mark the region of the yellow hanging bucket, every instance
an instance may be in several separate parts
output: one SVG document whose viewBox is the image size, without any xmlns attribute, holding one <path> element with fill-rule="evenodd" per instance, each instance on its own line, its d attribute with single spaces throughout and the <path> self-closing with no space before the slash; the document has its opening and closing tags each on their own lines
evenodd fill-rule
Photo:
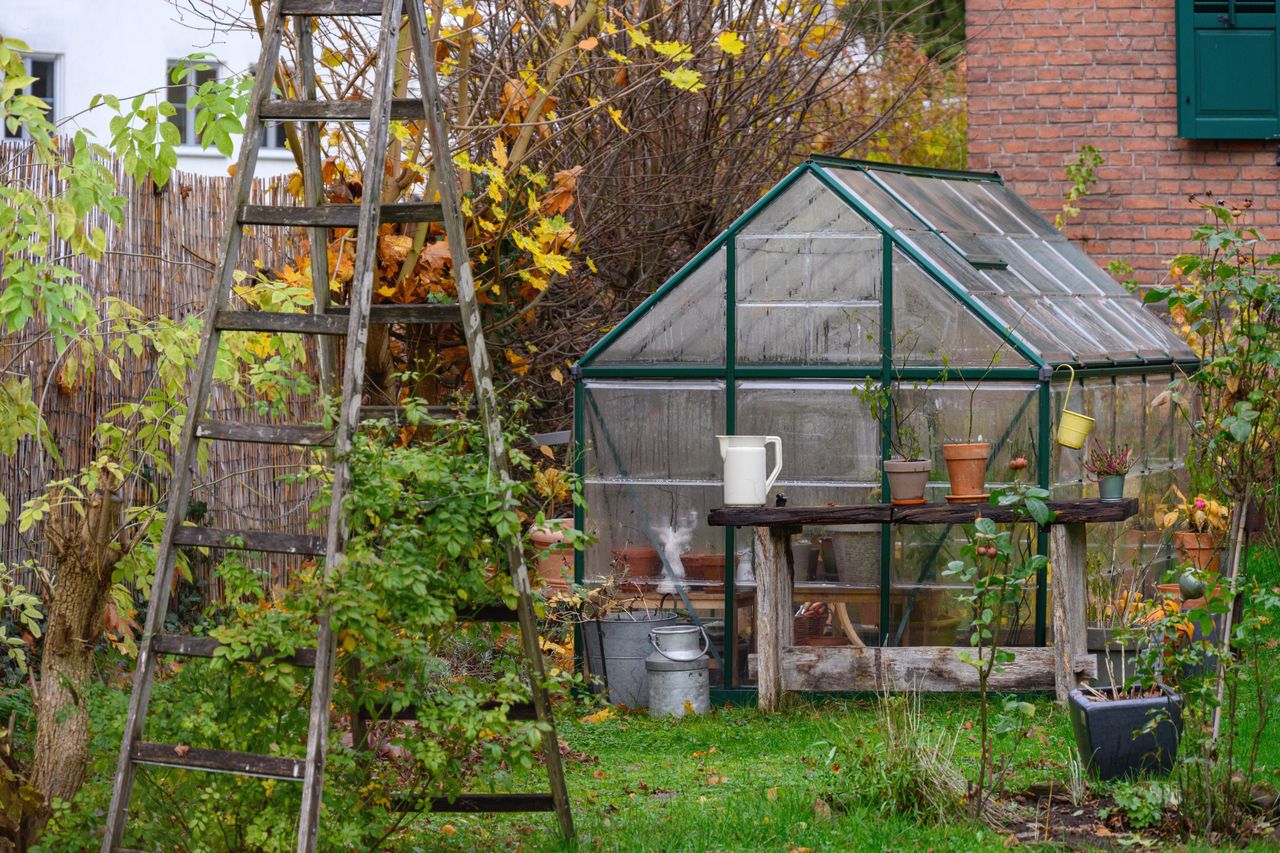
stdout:
<svg viewBox="0 0 1280 853">
<path fill-rule="evenodd" d="M 1070 377 L 1063 408 L 1060 418 L 1057 436 L 1058 443 L 1066 447 L 1077 449 L 1081 448 L 1092 430 L 1095 423 L 1094 419 L 1083 414 L 1071 411 L 1067 408 L 1074 379 L 1074 368 L 1067 363 L 1059 367 L 1066 367 L 1070 372 Z"/>
</svg>

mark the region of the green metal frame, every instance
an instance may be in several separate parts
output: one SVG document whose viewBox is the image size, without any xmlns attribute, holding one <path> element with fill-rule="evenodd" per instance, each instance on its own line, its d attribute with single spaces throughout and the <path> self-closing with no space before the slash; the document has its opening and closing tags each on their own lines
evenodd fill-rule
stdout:
<svg viewBox="0 0 1280 853">
<path fill-rule="evenodd" d="M 1052 370 L 1060 364 L 1043 360 L 1010 328 L 1002 324 L 946 274 L 899 235 L 892 225 L 859 200 L 843 183 L 826 172 L 826 168 L 853 169 L 865 172 L 882 171 L 949 179 L 1004 184 L 999 174 L 901 166 L 815 155 L 801 163 L 585 353 L 575 368 L 573 431 L 575 473 L 586 479 L 584 379 L 720 379 L 725 381 L 725 429 L 730 435 L 736 433 L 737 381 L 759 379 L 803 379 L 878 380 L 884 389 L 899 381 L 933 381 L 1036 382 L 1038 386 L 1037 480 L 1043 488 L 1050 488 L 1050 453 L 1052 446 Z M 879 365 L 858 366 L 798 364 L 739 365 L 737 355 L 737 238 L 760 212 L 807 174 L 814 178 L 880 232 L 882 240 L 881 349 Z M 916 264 L 1029 364 L 1024 367 L 964 368 L 933 366 L 893 368 L 893 265 L 895 250 Z M 725 355 L 723 364 L 597 364 L 596 359 L 694 272 L 723 249 L 725 268 Z M 716 693 L 741 700 L 755 691 L 736 685 L 735 529 L 725 528 L 724 543 L 726 572 L 724 610 L 725 618 L 724 685 Z M 1133 374 L 1192 372 L 1199 368 L 1199 361 L 1165 359 L 1122 362 L 1094 362 L 1077 365 L 1076 379 Z M 890 639 L 890 589 L 892 578 L 892 527 L 883 525 L 881 543 L 880 644 L 887 645 Z M 1047 640 L 1048 580 L 1044 569 L 1037 576 L 1035 643 L 1043 646 Z M 890 458 L 889 426 L 880 424 L 882 459 Z M 876 182 L 927 228 L 928 223 L 881 181 Z M 575 553 L 575 579 L 581 583 L 585 576 L 585 554 Z M 582 507 L 574 507 L 575 525 L 584 530 L 585 516 Z M 1043 553 L 1047 548 L 1047 536 L 1041 532 L 1036 545 Z M 888 484 L 882 468 L 881 487 L 887 495 Z"/>
</svg>

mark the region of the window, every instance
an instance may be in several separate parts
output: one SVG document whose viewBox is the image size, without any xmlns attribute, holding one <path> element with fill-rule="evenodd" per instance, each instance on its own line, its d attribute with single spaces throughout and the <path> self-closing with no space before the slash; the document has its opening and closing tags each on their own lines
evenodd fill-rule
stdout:
<svg viewBox="0 0 1280 853">
<path fill-rule="evenodd" d="M 1280 137 L 1280 46 L 1277 41 L 1277 0 L 1177 0 L 1178 136 L 1190 139 L 1263 139 Z"/>
<path fill-rule="evenodd" d="M 287 148 L 284 124 L 280 122 L 266 121 L 263 128 L 261 142 L 262 147 L 268 149 L 283 149 Z M 280 92 L 277 86 L 272 86 L 271 99 L 280 99 Z M 256 74 L 256 64 L 249 67 L 249 74 Z"/>
<path fill-rule="evenodd" d="M 56 61 L 55 57 L 34 55 L 24 57 L 24 65 L 28 75 L 36 78 L 34 82 L 23 90 L 24 94 L 32 95 L 44 101 L 49 107 L 46 117 L 53 123 L 57 120 L 59 106 L 56 97 Z M 24 138 L 25 134 L 23 128 L 11 133 L 6 127 L 4 131 L 4 139 Z"/>
<path fill-rule="evenodd" d="M 202 63 L 197 68 L 192 68 L 183 80 L 175 85 L 173 76 L 174 70 L 189 63 L 184 60 L 175 60 L 168 63 L 166 68 L 167 100 L 175 109 L 175 114 L 168 119 L 179 129 L 182 145 L 196 145 L 200 142 L 195 129 L 195 111 L 186 108 L 199 86 L 207 82 L 217 80 L 217 69 L 215 65 Z"/>
</svg>

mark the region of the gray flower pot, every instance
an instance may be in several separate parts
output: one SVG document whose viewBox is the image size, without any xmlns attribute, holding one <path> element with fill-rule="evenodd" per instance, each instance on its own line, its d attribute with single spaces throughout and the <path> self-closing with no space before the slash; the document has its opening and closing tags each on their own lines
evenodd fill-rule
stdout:
<svg viewBox="0 0 1280 853">
<path fill-rule="evenodd" d="M 1172 769 L 1182 729 L 1180 696 L 1162 686 L 1163 695 L 1149 698 L 1106 700 L 1090 699 L 1081 689 L 1072 690 L 1069 695 L 1068 708 L 1079 754 L 1086 771 L 1104 781 L 1146 773 L 1166 774 Z"/>
<path fill-rule="evenodd" d="M 1125 474 L 1104 477 L 1099 480 L 1099 495 L 1101 500 L 1111 502 L 1118 502 L 1124 500 L 1124 494 Z"/>
</svg>

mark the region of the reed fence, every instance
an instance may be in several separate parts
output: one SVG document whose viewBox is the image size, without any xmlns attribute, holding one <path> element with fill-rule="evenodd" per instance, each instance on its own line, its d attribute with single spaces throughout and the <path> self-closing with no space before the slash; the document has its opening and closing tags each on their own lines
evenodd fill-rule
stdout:
<svg viewBox="0 0 1280 853">
<path fill-rule="evenodd" d="M 140 309 L 146 317 L 166 316 L 177 319 L 205 312 L 208 291 L 218 258 L 220 236 L 228 209 L 229 178 L 176 173 L 164 187 L 135 183 L 117 162 L 109 164 L 121 194 L 128 199 L 121 224 L 100 221 L 108 235 L 106 254 L 96 262 L 75 254 L 58 240 L 48 250 L 77 274 L 96 301 L 115 296 Z M 154 378 L 154 363 L 144 358 L 127 362 L 119 379 L 100 369 L 76 390 L 66 391 L 55 381 L 60 361 L 52 338 L 35 322 L 20 332 L 0 338 L 0 369 L 30 378 L 49 428 L 64 458 L 57 467 L 33 439 L 24 440 L 15 455 L 0 459 L 0 490 L 13 510 L 7 523 L 0 526 L 0 562 L 15 570 L 21 583 L 34 584 L 30 565 L 47 559 L 39 529 L 19 533 L 17 516 L 21 507 L 53 477 L 65 476 L 94 458 L 94 426 L 116 405 L 141 398 Z M 191 505 L 204 509 L 201 524 L 228 528 L 303 532 L 309 522 L 313 486 L 282 481 L 280 476 L 306 461 L 303 451 L 222 442 L 212 444 L 209 469 L 198 473 Z M 254 228 L 247 233 L 241 250 L 240 268 L 251 270 L 254 258 L 273 268 L 289 262 L 305 249 L 305 233 L 297 229 Z M 43 194 L 63 191 L 57 175 L 35 161 L 27 144 L 0 144 L 0 182 L 24 184 Z M 252 192 L 254 204 L 291 204 L 283 178 L 255 182 Z M 282 557 L 262 563 L 266 583 L 283 584 L 293 558 Z M 210 414 L 246 419 L 240 406 L 224 392 L 211 400 Z M 289 401 L 289 419 L 304 423 L 319 416 L 315 399 Z M 208 558 L 192 561 L 208 595 L 217 595 Z M 152 485 L 163 495 L 163 482 Z"/>
</svg>

